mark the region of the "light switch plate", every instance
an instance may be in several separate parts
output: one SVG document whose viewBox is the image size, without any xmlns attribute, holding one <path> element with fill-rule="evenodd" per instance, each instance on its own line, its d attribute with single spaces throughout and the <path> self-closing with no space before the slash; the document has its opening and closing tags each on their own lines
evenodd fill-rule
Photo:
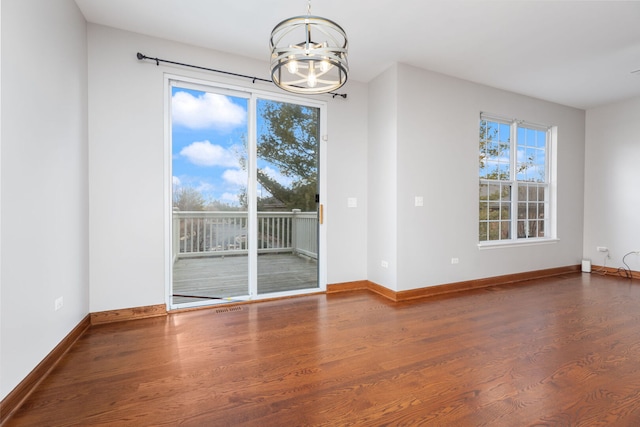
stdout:
<svg viewBox="0 0 640 427">
<path fill-rule="evenodd" d="M 415 196 L 415 206 L 418 207 L 424 206 L 424 200 L 422 196 Z"/>
<path fill-rule="evenodd" d="M 349 197 L 347 203 L 348 201 L 348 207 L 351 208 L 356 208 L 357 206 L 357 198 L 353 197 Z"/>
</svg>

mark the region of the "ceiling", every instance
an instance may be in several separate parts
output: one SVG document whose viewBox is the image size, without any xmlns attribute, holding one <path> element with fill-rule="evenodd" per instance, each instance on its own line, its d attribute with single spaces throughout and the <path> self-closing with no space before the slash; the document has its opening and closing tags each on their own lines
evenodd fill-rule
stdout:
<svg viewBox="0 0 640 427">
<path fill-rule="evenodd" d="M 640 69 L 640 1 L 618 1 L 434 0 L 312 0 L 311 14 L 331 19 L 341 25 L 349 37 L 349 79 L 366 83 L 396 61 L 502 89 L 583 109 L 587 109 L 640 95 Z M 269 57 L 268 41 L 272 28 L 283 19 L 307 13 L 307 1 L 301 0 L 75 0 L 87 21 L 134 32 L 267 61 Z"/>
</svg>

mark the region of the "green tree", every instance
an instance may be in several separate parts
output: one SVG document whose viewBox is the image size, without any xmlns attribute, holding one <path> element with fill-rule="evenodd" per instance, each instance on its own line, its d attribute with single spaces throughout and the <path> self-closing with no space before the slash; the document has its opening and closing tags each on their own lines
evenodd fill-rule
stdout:
<svg viewBox="0 0 640 427">
<path fill-rule="evenodd" d="M 479 130 L 479 156 L 480 178 L 486 179 L 509 180 L 508 172 L 501 171 L 497 163 L 493 163 L 496 165 L 490 170 L 488 160 L 496 160 L 506 155 L 508 159 L 509 154 L 510 138 L 505 141 L 499 141 L 498 134 L 498 124 L 494 122 L 489 122 L 485 120 L 481 120 Z"/>
<path fill-rule="evenodd" d="M 317 192 L 317 161 L 319 109 L 295 104 L 270 101 L 261 104 L 259 113 L 263 119 L 266 128 L 262 130 L 257 148 L 258 157 L 265 160 L 278 169 L 280 174 L 292 179 L 292 186 L 285 186 L 268 175 L 262 170 L 258 170 L 257 175 L 258 181 L 285 210 L 300 209 L 304 211 L 315 211 L 316 207 L 315 196 Z M 259 206 L 269 202 L 268 198 L 259 202 Z"/>
</svg>

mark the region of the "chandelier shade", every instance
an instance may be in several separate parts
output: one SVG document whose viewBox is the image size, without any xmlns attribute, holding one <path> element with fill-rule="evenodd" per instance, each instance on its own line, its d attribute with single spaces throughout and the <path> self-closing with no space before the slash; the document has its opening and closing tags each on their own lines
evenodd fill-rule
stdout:
<svg viewBox="0 0 640 427">
<path fill-rule="evenodd" d="M 318 16 L 307 15 L 289 18 L 276 25 L 271 34 L 270 40 L 271 58 L 271 79 L 279 87 L 287 91 L 300 94 L 317 94 L 331 92 L 341 87 L 346 83 L 348 75 L 348 64 L 347 60 L 348 44 L 346 33 L 339 25 L 332 21 Z"/>
</svg>

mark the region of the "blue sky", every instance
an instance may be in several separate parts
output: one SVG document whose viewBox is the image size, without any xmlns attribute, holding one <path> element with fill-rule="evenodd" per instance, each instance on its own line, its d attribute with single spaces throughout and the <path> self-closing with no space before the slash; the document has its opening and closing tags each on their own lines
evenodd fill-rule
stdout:
<svg viewBox="0 0 640 427">
<path fill-rule="evenodd" d="M 174 190 L 180 187 L 190 187 L 199 191 L 206 200 L 217 200 L 230 205 L 239 206 L 238 195 L 247 187 L 247 173 L 241 166 L 240 157 L 246 158 L 247 114 L 248 100 L 241 98 L 181 88 L 172 87 L 172 170 Z M 288 178 L 282 177 L 270 164 L 259 160 L 258 165 L 263 171 L 286 185 L 291 182 Z M 262 189 L 258 188 L 258 195 L 267 196 Z"/>
<path fill-rule="evenodd" d="M 239 159 L 243 154 L 247 131 L 247 100 L 211 93 L 172 87 L 172 166 L 174 190 L 180 187 L 191 187 L 199 191 L 206 200 L 219 200 L 230 205 L 239 205 L 237 196 L 247 185 L 247 173 L 242 168 Z"/>
</svg>

